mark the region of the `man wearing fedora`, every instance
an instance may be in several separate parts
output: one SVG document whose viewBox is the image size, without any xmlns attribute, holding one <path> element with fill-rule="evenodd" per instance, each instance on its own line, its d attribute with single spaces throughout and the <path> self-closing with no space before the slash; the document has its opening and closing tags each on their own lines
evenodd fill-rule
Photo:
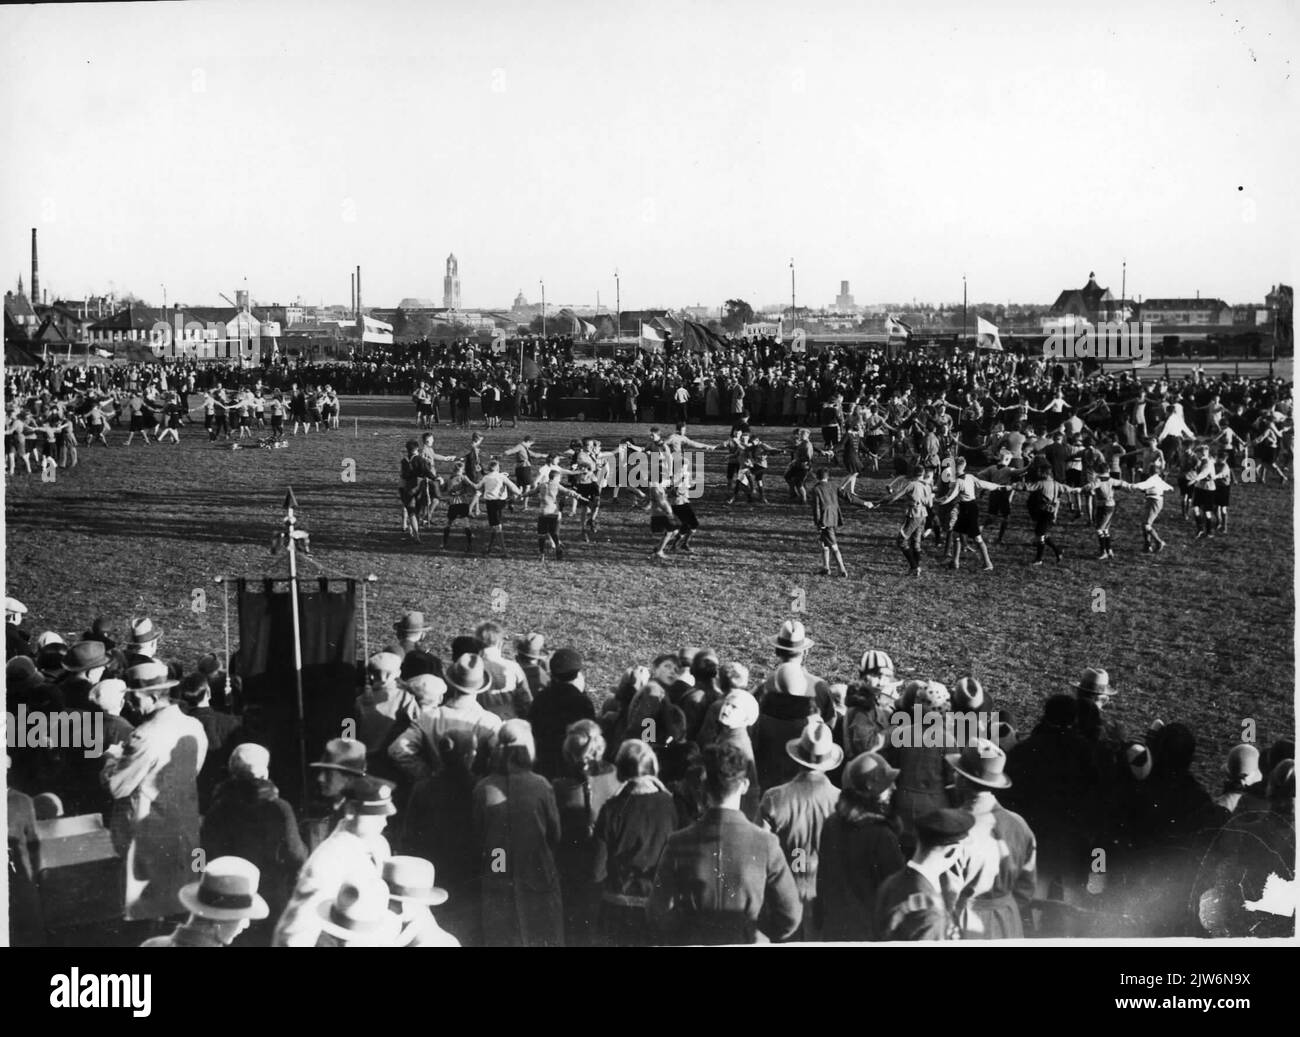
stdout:
<svg viewBox="0 0 1300 1037">
<path fill-rule="evenodd" d="M 1102 714 L 1102 723 L 1100 735 L 1102 739 L 1116 744 L 1124 742 L 1123 732 L 1118 723 L 1106 716 L 1105 710 L 1117 690 L 1110 682 L 1107 671 L 1103 669 L 1088 667 L 1074 687 L 1076 696 L 1081 702 L 1090 701 Z"/>
<path fill-rule="evenodd" d="M 515 643 L 516 653 L 515 658 L 525 676 L 528 692 L 534 698 L 550 680 L 548 663 L 543 654 L 546 639 L 539 633 L 531 632 Z"/>
<path fill-rule="evenodd" d="M 310 856 L 300 871 L 288 904 L 275 928 L 271 946 L 314 946 L 321 931 L 321 907 L 334 900 L 345 882 L 356 875 L 367 875 L 379 879 L 383 862 L 392 855 L 383 833 L 389 819 L 396 811 L 392 798 L 392 783 L 372 777 L 355 778 L 349 786 L 343 820 Z"/>
<path fill-rule="evenodd" d="M 748 785 L 749 760 L 738 746 L 725 744 L 706 747 L 703 754 L 708 807 L 700 820 L 670 835 L 656 873 L 646 912 L 652 927 L 673 944 L 748 944 L 787 940 L 799 930 L 803 905 L 778 837 L 746 820 L 739 806 Z"/>
<path fill-rule="evenodd" d="M 551 682 L 532 703 L 529 718 L 536 744 L 536 771 L 548 780 L 560 777 L 563 771 L 562 750 L 566 732 L 569 725 L 579 720 L 596 720 L 595 707 L 587 694 L 582 655 L 576 649 L 567 647 L 555 652 L 550 661 Z"/>
<path fill-rule="evenodd" d="M 426 623 L 423 611 L 407 611 L 393 626 L 397 642 L 385 650 L 401 658 L 400 676 L 404 681 L 419 673 L 429 673 L 439 676 L 443 675 L 441 661 L 422 644 L 424 636 L 432 629 Z"/>
<path fill-rule="evenodd" d="M 227 947 L 254 921 L 266 919 L 269 913 L 268 903 L 258 892 L 260 873 L 258 868 L 248 861 L 236 856 L 221 856 L 209 860 L 199 880 L 181 887 L 177 895 L 190 917 L 170 934 L 146 940 L 141 947 Z"/>
<path fill-rule="evenodd" d="M 315 775 L 317 807 L 322 807 L 303 819 L 302 826 L 303 840 L 309 852 L 314 851 L 330 834 L 345 815 L 345 805 L 350 787 L 356 779 L 365 778 L 368 773 L 365 744 L 353 739 L 338 738 L 326 743 L 322 760 L 309 764 Z"/>
<path fill-rule="evenodd" d="M 818 854 L 824 824 L 834 811 L 841 791 L 832 784 L 825 773 L 839 767 L 843 761 L 843 749 L 834 743 L 831 730 L 819 717 L 810 717 L 801 735 L 786 742 L 786 753 L 801 770 L 791 781 L 768 790 L 762 798 L 758 815 L 762 826 L 777 835 L 793 875 L 803 908 L 801 939 L 812 942 L 819 938 L 819 928 L 814 917 L 817 890 Z"/>
<path fill-rule="evenodd" d="M 836 713 L 833 696 L 828 682 L 807 670 L 807 655 L 816 642 L 807 636 L 804 624 L 796 619 L 784 622 L 773 644 L 778 665 L 796 661 L 804 674 L 808 689 L 807 694 L 814 699 L 816 710 L 828 724 L 835 724 Z M 768 694 L 777 690 L 775 673 L 769 675 L 754 693 L 762 708 Z"/>
<path fill-rule="evenodd" d="M 318 932 L 312 946 L 325 947 L 359 946 L 366 947 L 389 947 L 395 944 L 401 929 L 401 921 L 389 908 L 389 888 L 379 876 L 363 868 L 341 882 L 336 893 L 316 904 L 313 912 L 316 917 Z"/>
<path fill-rule="evenodd" d="M 916 848 L 907 864 L 884 881 L 876 897 L 873 928 L 876 938 L 883 941 L 936 941 L 960 939 L 962 934 L 953 907 L 953 872 L 961 866 L 969 833 L 975 821 L 969 813 L 951 808 L 942 808 L 922 816 L 916 823 Z"/>
<path fill-rule="evenodd" d="M 109 746 L 100 779 L 117 803 L 125 802 L 126 810 L 114 812 L 114 821 L 124 822 L 125 830 L 113 833 L 126 862 L 125 917 L 129 920 L 162 919 L 179 911 L 177 891 L 191 879 L 192 852 L 199 847 L 199 817 L 196 780 L 207 752 L 207 738 L 200 723 L 184 714 L 170 696 L 177 682 L 168 678 L 166 666 L 153 660 L 130 667 L 125 673 L 128 690 L 145 721 L 134 730 L 125 748 Z"/>
<path fill-rule="evenodd" d="M 478 696 L 491 688 L 491 679 L 480 655 L 467 652 L 459 656 L 443 675 L 448 690 L 442 704 L 435 709 L 423 709 L 389 747 L 389 757 L 398 772 L 412 782 L 418 782 L 443 769 L 438 747 L 442 738 L 455 731 L 466 731 L 472 736 L 480 761 L 485 761 L 490 754 L 502 721 L 479 702 Z"/>
<path fill-rule="evenodd" d="M 439 927 L 431 909 L 447 902 L 449 893 L 435 884 L 435 866 L 426 859 L 409 856 L 393 856 L 383 863 L 382 877 L 389 890 L 389 909 L 399 920 L 402 926 L 394 944 L 403 947 L 460 947 L 459 939 Z"/>
<path fill-rule="evenodd" d="M 1023 917 L 1028 917 L 1036 892 L 1036 839 L 1025 820 L 997 803 L 995 791 L 1012 787 L 1006 772 L 1006 753 L 991 741 L 982 739 L 945 759 L 956 774 L 955 791 L 961 808 L 973 818 L 967 855 L 962 871 L 963 884 L 958 906 L 958 919 L 964 939 L 1019 939 L 1024 937 Z"/>
<path fill-rule="evenodd" d="M 84 751 L 70 754 L 67 760 L 72 781 L 66 788 L 57 790 L 65 794 L 65 806 L 70 816 L 102 810 L 103 791 L 98 778 L 103 764 L 102 754 L 109 744 L 105 713 L 91 706 L 90 691 L 100 681 L 110 660 L 101 641 L 82 641 L 73 645 L 62 661 L 63 676 L 58 685 L 66 708 L 81 713 Z"/>
<path fill-rule="evenodd" d="M 147 617 L 132 621 L 130 638 L 125 647 L 127 667 L 152 661 L 156 658 L 161 638 L 163 632 Z"/>
</svg>

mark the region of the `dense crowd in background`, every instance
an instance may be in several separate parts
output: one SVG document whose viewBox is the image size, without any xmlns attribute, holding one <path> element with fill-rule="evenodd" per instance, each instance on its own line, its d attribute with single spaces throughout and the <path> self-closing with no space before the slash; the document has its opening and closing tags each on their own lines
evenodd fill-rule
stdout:
<svg viewBox="0 0 1300 1037">
<path fill-rule="evenodd" d="M 104 744 L 94 757 L 46 743 L 9 749 L 10 916 L 16 944 L 44 942 L 39 826 L 65 815 L 99 815 L 119 852 L 123 884 L 95 895 L 123 898 L 125 918 L 114 938 L 156 946 L 533 945 L 993 939 L 1058 936 L 1294 935 L 1294 748 L 1290 734 L 1264 733 L 1227 753 L 1218 786 L 1207 788 L 1193 775 L 1201 732 L 1171 718 L 1128 732 L 1114 718 L 1124 679 L 1097 666 L 1044 692 L 1036 715 L 1014 715 L 994 687 L 968 675 L 949 684 L 903 673 L 887 652 L 868 647 L 855 673 L 820 673 L 811 632 L 789 620 L 759 652 L 771 661 L 762 675 L 703 646 L 647 649 L 608 691 L 589 684 L 582 655 L 533 631 L 515 639 L 492 620 L 443 642 L 414 611 L 394 622 L 391 644 L 369 658 L 343 736 L 328 742 L 311 765 L 314 792 L 306 806 L 284 801 L 274 780 L 297 762 L 273 758 L 239 685 L 215 657 L 171 659 L 162 630 L 138 618 L 121 642 L 102 617 L 70 645 L 57 633 L 30 628 L 23 603 L 6 599 L 8 710 L 97 713 Z"/>
</svg>

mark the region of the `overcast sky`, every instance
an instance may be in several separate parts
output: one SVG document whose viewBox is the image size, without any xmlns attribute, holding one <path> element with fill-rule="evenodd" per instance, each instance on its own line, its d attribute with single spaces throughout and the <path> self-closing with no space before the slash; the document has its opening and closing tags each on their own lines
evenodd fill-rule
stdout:
<svg viewBox="0 0 1300 1037">
<path fill-rule="evenodd" d="M 1300 6 L 1292 0 L 1135 0 L 962 2 L 493 0 L 438 5 L 412 0 L 49 5 L 0 9 L 0 277 L 28 281 L 30 228 L 39 227 L 42 286 L 69 298 L 115 287 L 149 299 L 213 305 L 247 281 L 257 301 L 348 302 L 349 272 L 361 263 L 365 303 L 394 306 L 405 295 L 441 299 L 444 257 L 458 255 L 465 307 L 508 306 L 518 290 L 536 302 L 544 278 L 548 303 L 614 304 L 614 269 L 622 273 L 622 307 L 788 301 L 793 257 L 800 305 L 829 305 L 846 278 L 858 302 L 960 299 L 963 272 L 973 300 L 1051 302 L 1062 287 L 1082 285 L 1091 269 L 1118 295 L 1126 257 L 1130 296 L 1215 295 L 1233 302 L 1261 301 L 1270 284 L 1297 279 Z"/>
</svg>

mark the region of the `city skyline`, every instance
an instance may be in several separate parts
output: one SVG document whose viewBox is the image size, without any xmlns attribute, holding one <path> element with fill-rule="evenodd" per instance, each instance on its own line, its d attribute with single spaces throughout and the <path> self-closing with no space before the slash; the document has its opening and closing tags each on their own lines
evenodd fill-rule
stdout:
<svg viewBox="0 0 1300 1037">
<path fill-rule="evenodd" d="M 464 309 L 500 307 L 545 279 L 548 299 L 614 302 L 614 269 L 619 269 L 622 309 L 788 300 L 793 257 L 799 305 L 826 307 L 847 279 L 860 306 L 906 299 L 959 302 L 964 274 L 973 298 L 1047 302 L 1092 271 L 1118 295 L 1125 259 L 1129 297 L 1214 296 L 1235 304 L 1260 300 L 1273 283 L 1294 283 L 1300 219 L 1289 173 L 1298 142 L 1293 50 L 1300 14 L 1283 2 L 1180 8 L 1174 34 L 1167 4 L 1104 1 L 1065 34 L 1050 5 L 1005 4 L 995 11 L 942 3 L 918 14 L 910 4 L 813 3 L 792 34 L 776 4 L 632 5 L 615 13 L 585 2 L 435 12 L 404 1 L 372 6 L 368 19 L 339 4 L 151 4 L 141 19 L 123 5 L 3 8 L 6 104 L 0 134 L 13 161 L 0 174 L 0 270 L 8 284 L 28 269 L 30 227 L 40 228 L 43 287 L 67 298 L 110 289 L 204 306 L 247 282 L 258 301 L 339 304 L 355 265 L 364 268 L 366 306 L 395 306 L 403 297 L 441 298 L 446 255 L 460 260 Z"/>
</svg>

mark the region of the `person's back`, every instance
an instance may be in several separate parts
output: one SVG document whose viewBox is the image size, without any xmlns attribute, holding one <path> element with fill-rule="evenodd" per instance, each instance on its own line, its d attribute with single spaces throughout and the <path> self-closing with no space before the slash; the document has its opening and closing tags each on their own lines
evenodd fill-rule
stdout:
<svg viewBox="0 0 1300 1037">
<path fill-rule="evenodd" d="M 299 836 L 293 808 L 279 796 L 277 787 L 268 780 L 232 778 L 216 787 L 211 806 L 203 818 L 199 842 L 208 860 L 226 856 L 240 857 L 254 864 L 261 871 L 261 892 L 275 914 L 284 907 L 298 869 L 307 859 L 307 851 Z"/>
<path fill-rule="evenodd" d="M 746 788 L 748 762 L 738 747 L 714 744 L 704 751 L 705 783 L 710 804 L 701 819 L 670 836 L 656 874 L 653 891 L 647 909 L 651 923 L 671 943 L 711 945 L 779 941 L 794 935 L 802 919 L 802 909 L 795 883 L 777 837 L 748 821 L 737 807 Z"/>
</svg>

